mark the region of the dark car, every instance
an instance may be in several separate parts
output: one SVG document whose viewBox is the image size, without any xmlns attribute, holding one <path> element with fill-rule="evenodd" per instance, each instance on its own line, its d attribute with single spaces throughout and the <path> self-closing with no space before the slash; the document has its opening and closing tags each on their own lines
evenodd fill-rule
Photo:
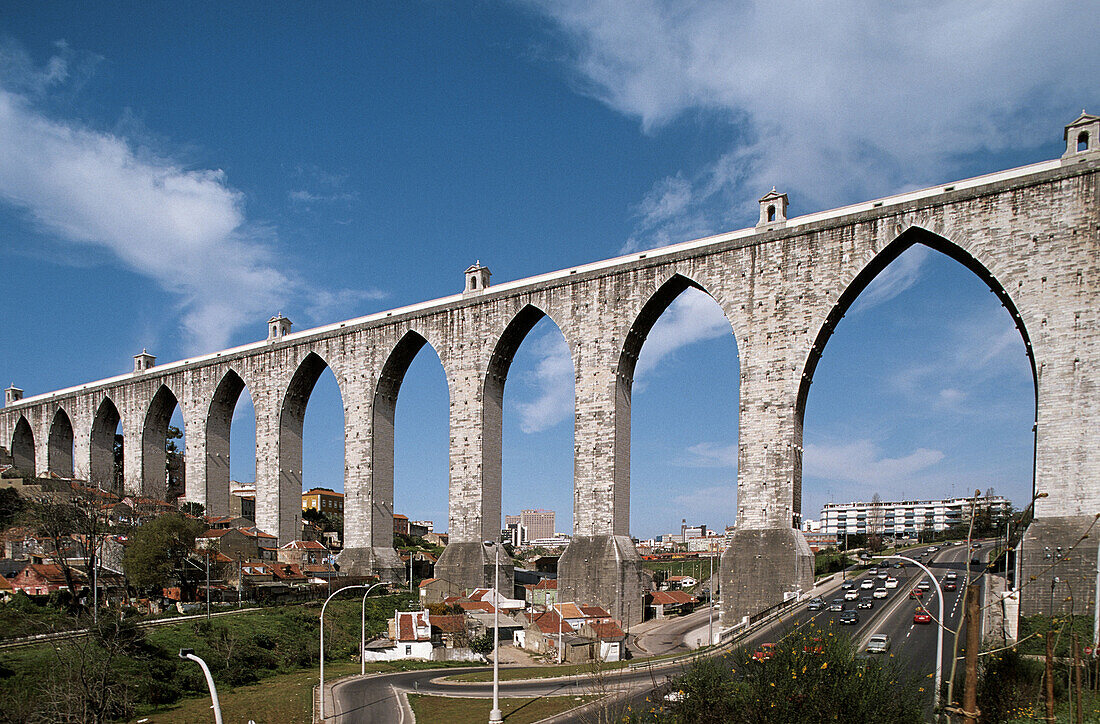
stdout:
<svg viewBox="0 0 1100 724">
<path fill-rule="evenodd" d="M 865 596 L 860 598 L 857 604 L 857 609 L 873 609 L 873 598 Z"/>
<path fill-rule="evenodd" d="M 810 600 L 807 604 L 807 610 L 812 611 L 821 610 L 825 606 L 825 602 L 819 597 Z"/>
<path fill-rule="evenodd" d="M 853 581 L 845 581 L 841 584 L 841 588 L 846 590 L 851 588 L 854 584 L 855 585 Z"/>
<path fill-rule="evenodd" d="M 857 625 L 860 619 L 857 611 L 853 610 L 849 611 L 845 611 L 838 617 L 838 623 L 842 625 Z"/>
<path fill-rule="evenodd" d="M 835 612 L 844 610 L 844 606 L 845 604 L 843 599 L 834 599 L 828 607 L 828 611 Z"/>
</svg>

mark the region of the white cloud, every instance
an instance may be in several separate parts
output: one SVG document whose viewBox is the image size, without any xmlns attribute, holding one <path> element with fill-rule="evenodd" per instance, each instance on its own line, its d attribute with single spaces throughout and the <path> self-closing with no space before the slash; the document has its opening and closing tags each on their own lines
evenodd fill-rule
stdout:
<svg viewBox="0 0 1100 724">
<path fill-rule="evenodd" d="M 635 385 L 655 369 L 664 360 L 681 348 L 697 342 L 732 334 L 732 329 L 722 310 L 710 296 L 694 288 L 689 288 L 673 301 L 651 329 L 641 350 L 635 371 Z"/>
<path fill-rule="evenodd" d="M 804 449 L 804 476 L 826 480 L 883 486 L 900 483 L 910 479 L 916 474 L 935 465 L 945 458 L 941 451 L 924 448 L 919 448 L 902 457 L 896 458 L 882 457 L 881 451 L 868 439 L 835 445 L 823 444 L 809 444 Z"/>
<path fill-rule="evenodd" d="M 673 497 L 673 502 L 688 520 L 707 521 L 731 521 L 736 519 L 736 498 L 737 486 L 735 480 L 731 480 L 728 485 L 710 486 L 679 494 Z"/>
<path fill-rule="evenodd" d="M 532 341 L 534 354 L 539 358 L 528 381 L 537 389 L 536 397 L 528 402 L 516 403 L 516 409 L 520 416 L 520 427 L 523 432 L 530 434 L 548 429 L 572 417 L 574 410 L 574 367 L 568 347 L 560 333 L 555 329 Z"/>
<path fill-rule="evenodd" d="M 691 446 L 687 450 L 688 456 L 683 463 L 686 467 L 705 467 L 728 468 L 736 470 L 738 459 L 738 444 L 722 445 L 710 442 L 704 442 Z"/>
<path fill-rule="evenodd" d="M 226 347 L 233 333 L 245 324 L 255 324 L 295 298 L 306 298 L 304 285 L 280 270 L 271 248 L 272 234 L 246 217 L 243 195 L 231 186 L 222 170 L 187 168 L 178 161 L 146 151 L 125 136 L 91 129 L 77 122 L 51 118 L 37 109 L 33 97 L 67 77 L 66 62 L 56 57 L 37 73 L 24 55 L 9 45 L 0 48 L 0 66 L 13 72 L 4 77 L 0 95 L 0 198 L 24 211 L 33 221 L 62 241 L 106 251 L 127 267 L 151 279 L 180 299 L 181 324 L 193 352 Z M 12 86 L 28 89 L 24 94 L 10 90 Z"/>
<path fill-rule="evenodd" d="M 683 225 L 714 230 L 751 216 L 756 198 L 774 184 L 791 194 L 794 213 L 949 179 L 977 154 L 1032 147 L 1058 140 L 1058 130 L 1084 105 L 1096 105 L 1100 95 L 1091 67 L 1082 61 L 1100 34 L 1100 18 L 1089 3 L 1029 4 L 999 2 L 888 4 L 869 9 L 861 3 L 676 2 L 672 0 L 527 0 L 521 3 L 550 18 L 563 40 L 581 90 L 635 119 L 650 133 L 688 113 L 705 113 L 730 125 L 736 137 L 731 147 L 707 166 L 657 182 L 640 209 L 641 220 L 631 245 L 636 248 L 663 242 Z"/>
</svg>

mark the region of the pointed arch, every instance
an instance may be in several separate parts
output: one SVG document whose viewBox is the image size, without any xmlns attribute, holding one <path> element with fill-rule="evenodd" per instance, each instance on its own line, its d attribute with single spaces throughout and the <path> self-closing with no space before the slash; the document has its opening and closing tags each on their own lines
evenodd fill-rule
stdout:
<svg viewBox="0 0 1100 724">
<path fill-rule="evenodd" d="M 426 346 L 438 357 L 436 350 L 421 333 L 411 330 L 403 335 L 391 352 L 384 365 L 377 381 L 372 409 L 372 436 L 371 459 L 372 483 L 372 535 L 376 537 L 373 546 L 392 546 L 394 494 L 394 448 L 396 407 L 398 394 L 407 372 L 415 357 Z"/>
<path fill-rule="evenodd" d="M 47 455 L 47 465 L 49 472 L 53 473 L 65 478 L 72 478 L 74 473 L 73 451 L 74 447 L 74 433 L 72 423 L 64 408 L 58 407 L 50 427 L 48 440 Z"/>
<path fill-rule="evenodd" d="M 826 316 L 807 355 L 800 381 L 795 406 L 794 445 L 797 453 L 794 459 L 793 492 L 793 511 L 797 514 L 801 509 L 803 429 L 807 401 L 814 374 L 827 344 L 840 321 L 870 283 L 904 252 L 913 246 L 919 244 L 941 253 L 956 261 L 973 273 L 994 293 L 1010 315 L 1023 341 L 1031 370 L 1034 394 L 1033 407 L 1033 419 L 1037 419 L 1038 407 L 1038 388 L 1037 367 L 1030 338 L 1019 310 L 1002 284 L 984 264 L 959 245 L 944 237 L 914 225 L 903 232 L 874 256 L 860 272 L 847 284 Z"/>
<path fill-rule="evenodd" d="M 629 535 L 631 417 L 633 381 L 639 356 L 642 348 L 652 328 L 673 302 L 687 289 L 693 288 L 714 299 L 713 295 L 701 284 L 680 273 L 675 273 L 659 286 L 643 305 L 626 335 L 616 369 L 615 395 L 613 484 L 614 491 L 615 527 L 617 534 Z M 732 323 L 729 330 L 733 334 Z"/>
<path fill-rule="evenodd" d="M 32 428 L 25 416 L 20 415 L 14 429 L 11 445 L 11 452 L 14 469 L 32 477 L 36 474 L 35 459 L 35 442 Z"/>
<path fill-rule="evenodd" d="M 230 507 L 230 462 L 231 446 L 230 439 L 233 415 L 241 395 L 246 388 L 244 381 L 235 370 L 229 368 L 223 376 L 213 395 L 206 419 L 205 511 L 209 515 L 228 515 Z"/>
<path fill-rule="evenodd" d="M 120 413 L 110 396 L 105 396 L 101 402 L 94 417 L 90 433 L 90 482 L 101 489 L 106 489 L 118 493 L 122 493 L 122 479 L 116 475 L 115 452 L 115 438 L 121 419 Z"/>
<path fill-rule="evenodd" d="M 482 489 L 486 499 L 487 516 L 495 509 L 497 522 L 495 527 L 500 527 L 503 472 L 502 468 L 504 392 L 508 374 L 519 348 L 535 326 L 544 319 L 550 319 L 561 335 L 561 328 L 553 318 L 538 306 L 528 303 L 515 314 L 505 327 L 497 341 L 489 360 L 483 382 L 482 397 L 482 428 L 481 451 Z M 573 361 L 571 347 L 569 360 Z"/>
<path fill-rule="evenodd" d="M 309 352 L 300 363 L 289 383 L 280 408 L 279 429 L 279 470 L 280 530 L 287 529 L 298 532 L 293 534 L 294 538 L 300 537 L 301 528 L 301 499 L 303 476 L 303 436 L 306 408 L 317 381 L 329 366 L 316 352 Z M 342 408 L 344 394 L 336 380 Z M 284 534 L 280 532 L 281 540 Z"/>
<path fill-rule="evenodd" d="M 164 500 L 167 494 L 166 457 L 165 449 L 169 426 L 174 410 L 179 404 L 176 395 L 163 383 L 153 396 L 145 417 L 142 434 L 142 467 L 141 478 L 142 494 Z"/>
</svg>

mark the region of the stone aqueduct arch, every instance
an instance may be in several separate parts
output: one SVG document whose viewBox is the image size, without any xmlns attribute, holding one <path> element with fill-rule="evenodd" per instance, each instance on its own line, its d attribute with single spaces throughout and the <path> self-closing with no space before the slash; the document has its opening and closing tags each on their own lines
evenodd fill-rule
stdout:
<svg viewBox="0 0 1100 724">
<path fill-rule="evenodd" d="M 638 352 L 656 317 L 689 285 L 713 296 L 732 326 L 738 348 L 740 387 L 736 534 L 721 563 L 723 619 L 729 623 L 813 584 L 812 556 L 797 526 L 801 511 L 802 421 L 815 367 L 836 324 L 865 285 L 908 246 L 920 242 L 956 258 L 982 278 L 1007 306 L 1021 331 L 1034 371 L 1036 387 L 1035 486 L 1044 493 L 1023 544 L 1022 571 L 1039 579 L 1023 596 L 1022 612 L 1036 612 L 1055 549 L 1064 557 L 1058 573 L 1096 577 L 1097 534 L 1070 550 L 1100 510 L 1100 396 L 1094 376 L 1100 362 L 1100 147 L 1076 151 L 1077 125 L 1100 137 L 1100 119 L 1086 115 L 1067 128 L 1067 155 L 1061 159 L 794 219 L 764 215 L 756 227 L 504 284 L 466 283 L 462 294 L 297 333 L 273 319 L 268 340 L 31 398 L 10 400 L 0 414 L 0 439 L 18 464 L 66 471 L 64 418 L 72 430 L 76 477 L 103 478 L 117 422 L 144 442 L 126 440 L 125 489 L 150 492 L 163 462 L 162 430 L 175 402 L 181 406 L 187 431 L 187 497 L 220 514 L 228 508 L 228 437 L 233 407 L 247 385 L 256 411 L 257 524 L 284 542 L 297 537 L 300 523 L 302 413 L 314 383 L 327 365 L 334 372 L 343 398 L 345 424 L 345 566 L 398 579 L 402 572 L 392 545 L 394 409 L 400 385 L 413 356 L 429 345 L 443 364 L 450 396 L 449 544 L 436 574 L 467 586 L 490 582 L 493 554 L 480 541 L 497 539 L 500 527 L 501 406 L 508 367 L 523 337 L 543 315 L 553 318 L 568 343 L 575 367 L 574 536 L 558 567 L 563 597 L 605 605 L 626 622 L 639 621 L 645 579 L 629 533 L 630 388 Z"/>
</svg>

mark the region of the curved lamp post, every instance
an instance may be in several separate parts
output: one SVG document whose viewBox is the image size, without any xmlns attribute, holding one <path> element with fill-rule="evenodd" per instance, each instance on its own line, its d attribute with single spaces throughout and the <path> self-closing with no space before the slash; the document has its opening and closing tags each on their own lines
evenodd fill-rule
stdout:
<svg viewBox="0 0 1100 724">
<path fill-rule="evenodd" d="M 214 712 L 215 724 L 222 724 L 222 716 L 220 708 L 220 702 L 217 693 L 215 684 L 210 670 L 204 660 L 194 654 L 193 649 L 180 649 L 179 656 L 182 659 L 191 660 L 199 664 L 204 674 L 210 693 L 212 701 L 212 708 Z"/>
<path fill-rule="evenodd" d="M 942 674 L 943 636 L 944 626 L 944 599 L 941 586 L 938 580 L 926 566 L 914 559 L 903 556 L 892 555 L 890 556 L 875 556 L 874 559 L 897 559 L 912 563 L 925 572 L 935 587 L 937 594 L 939 613 L 937 624 L 937 647 L 934 678 L 934 698 L 933 703 L 934 711 L 939 705 Z"/>
<path fill-rule="evenodd" d="M 376 587 L 384 584 L 380 582 L 372 585 L 364 592 L 362 600 L 361 615 L 361 643 L 360 648 L 361 670 L 361 675 L 365 675 L 365 657 L 364 653 L 365 649 L 365 608 L 367 596 Z"/>
<path fill-rule="evenodd" d="M 499 611 L 500 603 L 499 580 L 499 547 L 491 541 L 482 541 L 486 548 L 494 551 L 495 557 L 494 590 L 496 597 L 494 603 L 494 625 L 493 704 L 489 717 L 489 724 L 502 724 L 503 720 L 501 711 L 499 707 Z"/>
<path fill-rule="evenodd" d="M 319 675 L 320 693 L 320 718 L 323 723 L 326 717 L 325 710 L 324 681 L 324 614 L 328 603 L 337 595 L 346 590 L 367 588 L 363 601 L 364 609 L 361 615 L 362 627 L 361 636 L 365 636 L 365 605 L 366 593 L 382 583 L 376 583 L 371 585 L 361 584 L 345 586 L 330 594 L 323 605 L 320 617 L 320 671 Z M 361 648 L 360 655 L 362 661 L 363 656 Z"/>
</svg>

